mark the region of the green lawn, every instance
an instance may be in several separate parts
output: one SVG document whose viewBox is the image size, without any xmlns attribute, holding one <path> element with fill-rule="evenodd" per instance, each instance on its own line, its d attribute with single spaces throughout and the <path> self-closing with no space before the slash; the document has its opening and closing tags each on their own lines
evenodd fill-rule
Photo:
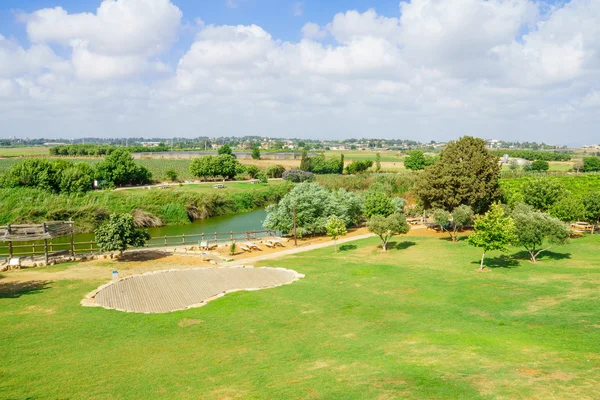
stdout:
<svg viewBox="0 0 600 400">
<path fill-rule="evenodd" d="M 591 399 L 600 397 L 600 253 L 600 235 L 577 240 L 569 246 L 557 247 L 537 265 L 489 254 L 489 272 L 475 272 L 480 253 L 463 242 L 455 244 L 436 238 L 411 237 L 397 241 L 398 247 L 383 255 L 375 247 L 376 239 L 356 241 L 336 256 L 330 247 L 263 264 L 268 266 L 292 268 L 307 275 L 304 279 L 281 288 L 230 294 L 199 309 L 156 315 L 132 314 L 78 306 L 82 296 L 103 282 L 79 280 L 45 282 L 33 291 L 9 294 L 9 285 L 0 283 L 0 322 L 3 344 L 0 348 L 0 398 L 186 399 L 289 399 L 302 398 L 341 399 L 437 399 L 554 398 Z"/>
</svg>

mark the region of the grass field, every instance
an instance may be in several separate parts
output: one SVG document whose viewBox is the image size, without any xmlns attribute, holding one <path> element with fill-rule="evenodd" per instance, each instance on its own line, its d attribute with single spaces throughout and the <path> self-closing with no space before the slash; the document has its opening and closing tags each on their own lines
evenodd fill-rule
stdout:
<svg viewBox="0 0 600 400">
<path fill-rule="evenodd" d="M 45 156 L 49 155 L 49 148 L 44 146 L 32 146 L 30 147 L 0 147 L 0 157 L 10 157 L 33 156 Z"/>
<path fill-rule="evenodd" d="M 31 282 L 30 289 L 19 292 L 11 284 L 0 281 L 0 328 L 4 344 L 0 349 L 0 393 L 2 398 L 193 399 L 424 399 L 592 399 L 600 397 L 600 271 L 599 236 L 585 237 L 567 246 L 557 247 L 536 265 L 491 253 L 488 258 L 489 272 L 475 272 L 480 253 L 463 242 L 453 244 L 439 238 L 413 237 L 396 240 L 395 248 L 384 254 L 376 249 L 376 238 L 346 244 L 338 255 L 326 248 L 260 264 L 295 269 L 307 277 L 293 284 L 274 289 L 230 294 L 201 308 L 167 314 L 145 315 L 80 307 L 82 297 L 103 282 L 96 280 L 53 280 L 53 267 L 48 268 L 47 281 Z M 114 264 L 95 267 L 105 268 L 107 278 Z"/>
</svg>

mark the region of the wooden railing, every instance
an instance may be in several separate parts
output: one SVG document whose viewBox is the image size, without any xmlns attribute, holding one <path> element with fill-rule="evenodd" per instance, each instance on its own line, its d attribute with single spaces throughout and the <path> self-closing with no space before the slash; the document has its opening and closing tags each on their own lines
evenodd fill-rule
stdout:
<svg viewBox="0 0 600 400">
<path fill-rule="evenodd" d="M 144 248 L 157 248 L 187 246 L 199 246 L 204 243 L 210 245 L 235 241 L 239 242 L 257 240 L 261 238 L 272 236 L 276 236 L 278 232 L 271 230 L 235 232 L 220 232 L 170 236 L 159 236 L 151 237 L 146 243 Z M 50 256 L 58 254 L 64 254 L 80 255 L 97 253 L 101 251 L 99 247 L 95 241 L 79 242 L 54 242 L 50 239 L 47 245 Z M 12 243 L 12 257 L 32 257 L 41 256 L 45 254 L 43 242 L 24 242 L 21 244 Z M 9 247 L 7 243 L 0 243 L 0 258 L 9 258 Z"/>
</svg>

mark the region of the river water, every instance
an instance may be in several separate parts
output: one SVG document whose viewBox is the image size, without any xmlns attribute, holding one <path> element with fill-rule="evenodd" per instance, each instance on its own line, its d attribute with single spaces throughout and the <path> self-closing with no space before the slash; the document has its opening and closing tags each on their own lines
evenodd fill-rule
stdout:
<svg viewBox="0 0 600 400">
<path fill-rule="evenodd" d="M 148 229 L 151 238 L 163 238 L 167 236 L 196 235 L 204 233 L 207 238 L 214 237 L 214 233 L 233 232 L 259 231 L 264 229 L 262 225 L 267 213 L 263 209 L 253 211 L 244 213 L 220 216 L 196 221 L 192 223 L 184 225 L 176 225 L 152 228 Z M 56 238 L 52 242 L 52 250 L 55 251 L 69 249 L 70 237 Z M 32 242 L 15 243 L 15 253 L 22 253 L 26 252 L 31 254 L 32 250 Z M 94 240 L 94 233 L 83 233 L 74 235 L 74 243 L 90 242 Z M 4 255 L 8 254 L 8 250 L 7 243 L 0 243 L 0 255 Z M 43 254 L 43 241 L 36 242 L 36 254 Z M 85 250 L 89 249 L 89 245 L 76 245 L 76 249 L 80 249 Z M 174 244 L 172 240 L 169 240 L 169 245 Z M 196 242 L 200 239 L 196 237 L 194 241 Z M 17 248 L 16 246 L 27 246 Z M 153 240 L 153 244 L 158 243 Z"/>
</svg>

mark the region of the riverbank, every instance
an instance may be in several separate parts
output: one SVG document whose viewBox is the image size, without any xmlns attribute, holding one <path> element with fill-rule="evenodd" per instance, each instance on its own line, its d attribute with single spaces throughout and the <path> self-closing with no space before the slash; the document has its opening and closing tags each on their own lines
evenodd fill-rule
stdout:
<svg viewBox="0 0 600 400">
<path fill-rule="evenodd" d="M 278 181 L 268 184 L 226 183 L 224 189 L 216 189 L 209 185 L 191 185 L 173 186 L 163 189 L 147 189 L 141 188 L 124 191 L 98 191 L 75 195 L 52 194 L 42 190 L 26 188 L 0 189 L 0 224 L 33 223 L 62 220 L 74 220 L 77 232 L 90 232 L 112 213 L 130 213 L 136 211 L 148 221 L 154 220 L 150 226 L 190 224 L 193 220 L 200 220 L 216 216 L 234 214 L 254 210 L 279 201 L 293 186 L 287 182 Z"/>
</svg>

